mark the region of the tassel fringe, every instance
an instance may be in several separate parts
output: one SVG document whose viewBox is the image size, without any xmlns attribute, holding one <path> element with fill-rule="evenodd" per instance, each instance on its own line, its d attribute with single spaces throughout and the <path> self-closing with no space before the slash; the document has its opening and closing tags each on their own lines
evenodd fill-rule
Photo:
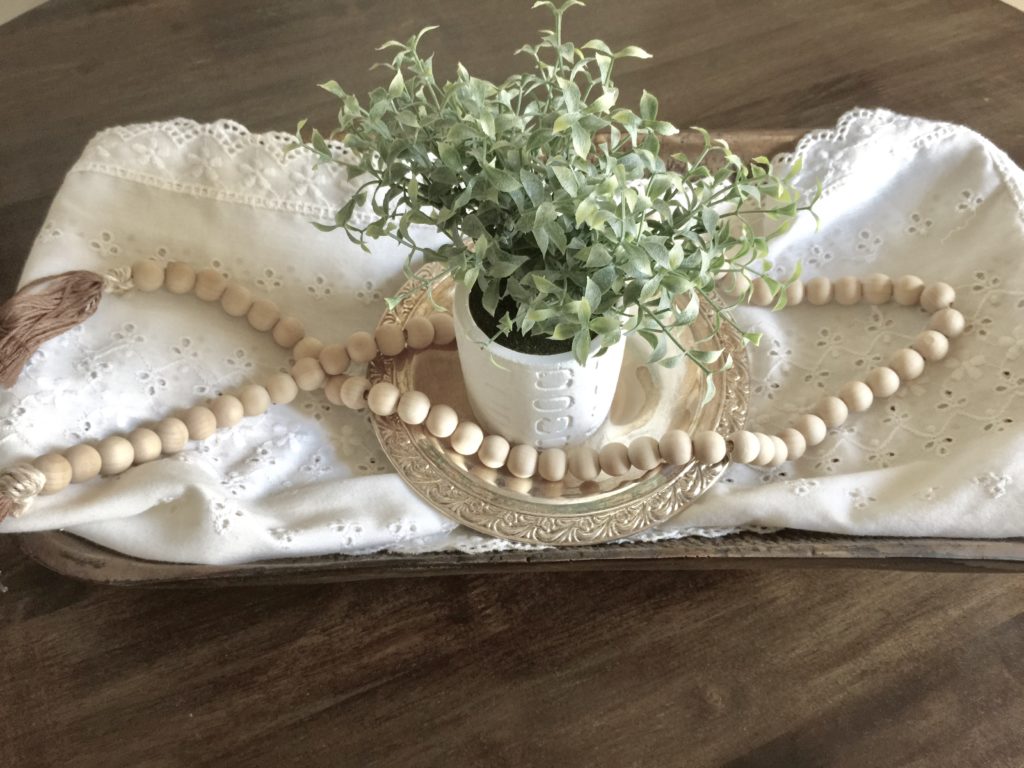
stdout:
<svg viewBox="0 0 1024 768">
<path fill-rule="evenodd" d="M 0 472 L 0 523 L 8 516 L 18 517 L 25 512 L 32 502 L 42 491 L 46 482 L 46 475 L 30 463 L 19 463 Z"/>
</svg>

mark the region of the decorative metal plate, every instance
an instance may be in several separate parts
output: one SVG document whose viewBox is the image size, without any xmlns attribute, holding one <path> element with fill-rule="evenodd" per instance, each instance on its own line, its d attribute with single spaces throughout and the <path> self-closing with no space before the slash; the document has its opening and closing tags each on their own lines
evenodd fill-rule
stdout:
<svg viewBox="0 0 1024 768">
<path fill-rule="evenodd" d="M 394 467 L 414 491 L 442 513 L 475 530 L 509 540 L 542 545 L 570 545 L 593 544 L 625 538 L 670 519 L 704 493 L 723 474 L 728 462 L 705 466 L 695 460 L 684 466 L 662 466 L 644 473 L 636 470 L 625 476 L 582 483 L 571 477 L 555 484 L 538 478 L 522 480 L 503 470 L 488 469 L 475 458 L 461 456 L 422 427 L 405 425 L 398 417 L 372 417 L 379 441 Z M 697 321 L 678 336 L 685 345 L 710 336 L 699 348 L 728 350 L 735 361 L 732 368 L 715 376 L 716 394 L 701 408 L 706 390 L 705 378 L 691 364 L 672 368 L 645 365 L 649 350 L 642 340 L 630 337 L 610 417 L 589 441 L 597 447 L 611 440 L 627 442 L 643 434 L 658 436 L 675 427 L 692 433 L 713 428 L 724 435 L 743 427 L 749 396 L 749 363 L 739 335 L 727 323 L 711 336 L 713 317 L 708 307 L 703 307 Z M 433 402 L 449 404 L 464 419 L 474 418 L 464 388 L 455 344 L 376 360 L 370 367 L 369 380 L 394 382 L 403 392 L 414 389 L 425 392 Z M 435 311 L 430 300 L 416 280 L 404 286 L 409 296 L 381 320 L 403 324 L 411 317 Z M 433 288 L 435 302 L 450 309 L 454 283 L 448 277 Z M 438 274 L 440 267 L 431 263 L 418 273 L 428 278 Z"/>
</svg>

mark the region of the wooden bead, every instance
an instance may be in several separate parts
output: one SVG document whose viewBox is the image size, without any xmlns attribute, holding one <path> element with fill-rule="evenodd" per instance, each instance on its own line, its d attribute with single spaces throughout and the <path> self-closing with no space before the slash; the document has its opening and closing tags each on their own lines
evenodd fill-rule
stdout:
<svg viewBox="0 0 1024 768">
<path fill-rule="evenodd" d="M 948 354 L 949 348 L 949 342 L 946 336 L 935 330 L 927 330 L 920 333 L 915 339 L 911 346 L 915 350 L 928 362 L 933 362 L 941 360 Z"/>
<path fill-rule="evenodd" d="M 922 291 L 920 297 L 920 303 L 923 309 L 928 312 L 933 313 L 948 307 L 955 301 L 955 289 L 947 283 L 941 282 L 936 282 L 925 287 Z"/>
<path fill-rule="evenodd" d="M 170 417 L 162 420 L 153 427 L 161 441 L 163 455 L 168 455 L 177 453 L 184 449 L 189 439 L 187 426 L 181 419 Z"/>
<path fill-rule="evenodd" d="M 329 402 L 334 405 L 344 405 L 341 396 L 341 388 L 348 377 L 344 375 L 337 375 L 329 378 L 324 386 L 324 395 Z"/>
<path fill-rule="evenodd" d="M 754 466 L 767 466 L 774 456 L 775 451 L 774 444 L 771 440 L 769 435 L 759 432 L 754 434 L 758 442 L 758 453 L 751 463 Z"/>
<path fill-rule="evenodd" d="M 802 434 L 808 447 L 815 446 L 823 442 L 827 434 L 827 426 L 821 418 L 813 414 L 804 414 L 796 419 L 794 423 L 794 428 Z"/>
<path fill-rule="evenodd" d="M 399 400 L 397 412 L 401 421 L 406 424 L 413 425 L 420 425 L 425 421 L 429 413 L 431 404 L 428 396 L 423 392 L 413 390 L 402 393 Z"/>
<path fill-rule="evenodd" d="M 787 306 L 797 306 L 803 302 L 805 295 L 805 287 L 802 281 L 797 280 L 786 287 Z"/>
<path fill-rule="evenodd" d="M 753 280 L 751 284 L 752 289 L 748 301 L 752 306 L 766 307 L 772 304 L 774 297 L 771 289 L 767 283 L 763 278 L 759 277 Z"/>
<path fill-rule="evenodd" d="M 458 414 L 449 406 L 441 404 L 436 404 L 431 407 L 426 418 L 425 423 L 428 431 L 434 436 L 440 438 L 447 438 L 454 432 L 458 424 Z"/>
<path fill-rule="evenodd" d="M 865 382 L 870 388 L 873 394 L 877 398 L 891 397 L 897 391 L 900 385 L 900 377 L 892 368 L 883 366 L 872 369 L 865 378 Z"/>
<path fill-rule="evenodd" d="M 841 426 L 847 419 L 849 415 L 849 409 L 844 401 L 835 396 L 825 396 L 819 400 L 814 410 L 815 414 L 820 417 L 827 427 L 834 428 Z"/>
<path fill-rule="evenodd" d="M 410 348 L 415 349 L 424 349 L 430 347 L 434 340 L 435 334 L 435 330 L 434 326 L 429 318 L 422 316 L 416 316 L 411 318 L 406 322 L 404 330 Z"/>
<path fill-rule="evenodd" d="M 888 365 L 899 377 L 901 381 L 910 381 L 916 379 L 923 373 L 925 366 L 925 361 L 921 354 L 914 349 L 906 348 L 896 352 L 890 360 Z"/>
<path fill-rule="evenodd" d="M 434 313 L 429 316 L 429 319 L 434 328 L 434 338 L 433 343 L 438 346 L 443 346 L 452 343 L 455 339 L 454 321 L 451 315 L 446 313 Z"/>
<path fill-rule="evenodd" d="M 243 408 L 243 412 L 246 417 L 261 415 L 267 411 L 271 404 L 271 398 L 269 392 L 264 386 L 257 384 L 248 384 L 238 393 L 238 398 L 241 403 Z"/>
<path fill-rule="evenodd" d="M 476 454 L 480 447 L 484 438 L 483 430 L 475 423 L 470 421 L 461 421 L 456 427 L 450 438 L 450 443 L 453 450 L 461 455 L 468 456 Z"/>
<path fill-rule="evenodd" d="M 214 434 L 217 428 L 217 420 L 215 415 L 209 408 L 202 406 L 195 406 L 188 409 L 182 414 L 181 419 L 186 426 L 190 440 L 205 440 Z"/>
<path fill-rule="evenodd" d="M 565 451 L 559 448 L 551 448 L 543 451 L 539 455 L 537 471 L 541 478 L 550 482 L 559 482 L 564 479 L 567 469 L 567 456 Z"/>
<path fill-rule="evenodd" d="M 327 377 L 317 358 L 313 357 L 305 357 L 297 361 L 291 368 L 291 375 L 297 387 L 303 391 L 313 391 L 323 386 Z"/>
<path fill-rule="evenodd" d="M 295 345 L 292 350 L 292 355 L 293 359 L 298 360 L 308 358 L 318 359 L 324 347 L 323 342 L 316 337 L 306 336 Z"/>
<path fill-rule="evenodd" d="M 811 304 L 817 306 L 821 306 L 829 303 L 833 297 L 833 286 L 830 279 L 823 276 L 819 276 L 808 281 L 805 288 L 807 301 Z"/>
<path fill-rule="evenodd" d="M 347 350 L 343 345 L 337 344 L 325 346 L 319 356 L 320 363 L 326 373 L 333 376 L 342 374 L 346 371 L 350 364 L 350 360 Z"/>
<path fill-rule="evenodd" d="M 174 294 L 185 294 L 191 292 L 196 282 L 196 275 L 191 266 L 183 262 L 175 261 L 168 264 L 165 271 L 165 280 L 164 284 L 167 290 Z"/>
<path fill-rule="evenodd" d="M 874 395 L 870 387 L 865 383 L 861 381 L 851 381 L 842 386 L 839 392 L 839 397 L 847 407 L 850 412 L 862 412 L 867 410 L 872 404 L 874 399 Z"/>
<path fill-rule="evenodd" d="M 405 348 L 405 338 L 401 326 L 396 323 L 390 322 L 381 325 L 375 330 L 374 338 L 380 353 L 386 356 L 395 356 L 401 354 Z"/>
<path fill-rule="evenodd" d="M 92 479 L 99 474 L 102 463 L 101 456 L 93 445 L 81 444 L 69 448 L 64 454 L 71 467 L 71 483 L 77 483 L 84 482 Z"/>
<path fill-rule="evenodd" d="M 888 275 L 880 273 L 873 273 L 866 276 L 863 281 L 863 298 L 866 303 L 874 305 L 882 305 L 887 303 L 892 299 L 893 293 L 893 281 Z"/>
<path fill-rule="evenodd" d="M 897 278 L 893 284 L 893 296 L 898 304 L 905 306 L 912 306 L 918 304 L 924 287 L 924 283 L 922 279 L 914 275 L 904 275 Z"/>
<path fill-rule="evenodd" d="M 692 439 L 694 456 L 701 464 L 717 464 L 726 457 L 727 449 L 725 439 L 715 431 L 703 431 L 695 434 Z"/>
<path fill-rule="evenodd" d="M 220 301 L 228 285 L 228 281 L 226 277 L 218 271 L 211 268 L 203 269 L 196 273 L 196 280 L 193 290 L 196 296 L 201 300 L 209 302 Z"/>
<path fill-rule="evenodd" d="M 688 433 L 682 430 L 668 430 L 659 441 L 659 452 L 666 463 L 675 466 L 682 466 L 688 464 L 693 456 L 693 448 L 692 441 Z"/>
<path fill-rule="evenodd" d="M 631 465 L 638 469 L 646 472 L 661 464 L 661 457 L 659 443 L 656 438 L 649 436 L 641 436 L 634 439 L 628 446 L 628 454 Z"/>
<path fill-rule="evenodd" d="M 372 335 L 364 331 L 357 331 L 350 336 L 346 345 L 348 355 L 353 362 L 360 363 L 367 363 L 374 359 L 377 355 L 378 351 L 376 343 Z"/>
<path fill-rule="evenodd" d="M 802 457 L 806 453 L 807 443 L 803 434 L 796 429 L 790 427 L 782 430 L 778 436 L 786 446 L 789 460 L 796 460 Z"/>
<path fill-rule="evenodd" d="M 45 483 L 40 493 L 44 495 L 52 494 L 64 489 L 70 484 L 72 476 L 72 466 L 66 457 L 58 453 L 49 453 L 36 459 L 32 462 L 33 466 L 45 475 Z"/>
<path fill-rule="evenodd" d="M 244 408 L 239 398 L 231 395 L 222 395 L 210 401 L 208 408 L 214 414 L 217 429 L 223 429 L 232 427 L 239 423 L 245 415 Z"/>
<path fill-rule="evenodd" d="M 140 464 L 155 460 L 160 457 L 163 451 L 162 443 L 159 436 L 154 430 L 146 428 L 137 428 L 130 433 L 127 438 L 132 445 L 135 464 Z"/>
<path fill-rule="evenodd" d="M 536 471 L 538 459 L 538 453 L 536 449 L 529 445 L 523 444 L 517 444 L 511 448 L 506 463 L 508 470 L 513 476 L 524 479 L 532 477 Z"/>
<path fill-rule="evenodd" d="M 779 466 L 788 460 L 788 448 L 785 442 L 780 437 L 772 435 L 770 439 L 773 445 L 773 456 L 766 466 L 773 468 Z"/>
<path fill-rule="evenodd" d="M 387 417 L 392 415 L 396 412 L 401 393 L 397 386 L 389 382 L 381 382 L 373 384 L 367 396 L 367 405 L 371 412 L 378 416 Z"/>
<path fill-rule="evenodd" d="M 594 480 L 599 476 L 601 469 L 598 451 L 588 445 L 580 445 L 570 450 L 568 457 L 568 471 L 577 479 L 584 482 Z"/>
<path fill-rule="evenodd" d="M 718 280 L 718 289 L 726 296 L 733 299 L 739 299 L 747 294 L 751 287 L 751 281 L 741 272 L 727 272 Z"/>
<path fill-rule="evenodd" d="M 131 467 L 134 460 L 134 451 L 130 442 L 122 436 L 110 436 L 100 441 L 96 446 L 101 458 L 101 465 L 100 474 L 104 476 L 118 475 Z"/>
<path fill-rule="evenodd" d="M 264 299 L 256 299 L 252 303 L 246 315 L 248 323 L 256 330 L 263 332 L 269 331 L 275 327 L 281 316 L 279 308 L 271 301 Z"/>
<path fill-rule="evenodd" d="M 863 294 L 863 288 L 861 282 L 857 277 L 851 276 L 844 276 L 835 281 L 834 286 L 834 298 L 837 304 L 844 306 L 851 306 L 860 302 Z"/>
<path fill-rule="evenodd" d="M 304 327 L 301 321 L 294 317 L 290 316 L 286 316 L 279 319 L 273 327 L 271 335 L 273 339 L 279 346 L 290 349 L 303 339 L 305 335 Z"/>
<path fill-rule="evenodd" d="M 143 292 L 153 292 L 158 290 L 164 285 L 165 275 L 165 269 L 161 263 L 151 260 L 136 261 L 132 266 L 132 280 L 136 289 Z"/>
<path fill-rule="evenodd" d="M 742 430 L 733 433 L 728 439 L 727 444 L 729 456 L 731 461 L 742 464 L 749 464 L 755 460 L 760 450 L 760 442 L 754 433 L 746 430 Z"/>
<path fill-rule="evenodd" d="M 360 410 L 367 406 L 366 396 L 371 387 L 369 380 L 362 376 L 354 376 L 346 379 L 343 383 L 340 390 L 340 395 L 343 405 L 353 410 Z"/>
<path fill-rule="evenodd" d="M 278 372 L 270 376 L 264 385 L 268 392 L 272 403 L 277 404 L 286 404 L 292 402 L 296 397 L 298 393 L 298 387 L 293 377 L 288 373 Z"/>
<path fill-rule="evenodd" d="M 252 306 L 253 302 L 253 298 L 251 292 L 245 287 L 235 283 L 228 283 L 220 299 L 221 306 L 224 312 L 232 317 L 241 317 L 246 315 Z"/>
<path fill-rule="evenodd" d="M 504 466 L 510 452 L 511 446 L 505 438 L 498 435 L 487 435 L 482 441 L 479 449 L 477 455 L 482 464 L 493 469 L 499 469 Z"/>
<path fill-rule="evenodd" d="M 617 442 L 610 442 L 602 446 L 599 452 L 599 462 L 602 469 L 605 473 L 611 476 L 620 476 L 626 474 L 630 469 L 631 465 L 629 460 L 628 449 L 624 444 Z"/>
<path fill-rule="evenodd" d="M 966 321 L 963 314 L 955 309 L 948 307 L 938 311 L 932 315 L 928 325 L 929 329 L 937 331 L 950 339 L 958 337 L 962 334 L 966 326 Z"/>
</svg>

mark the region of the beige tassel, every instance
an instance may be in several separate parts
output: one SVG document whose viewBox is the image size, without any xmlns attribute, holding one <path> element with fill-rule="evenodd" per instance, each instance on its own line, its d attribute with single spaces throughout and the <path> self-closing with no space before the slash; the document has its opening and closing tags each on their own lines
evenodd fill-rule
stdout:
<svg viewBox="0 0 1024 768">
<path fill-rule="evenodd" d="M 30 463 L 19 463 L 0 472 L 0 522 L 10 515 L 17 518 L 26 511 L 33 501 L 42 491 L 46 483 L 46 475 Z"/>
</svg>

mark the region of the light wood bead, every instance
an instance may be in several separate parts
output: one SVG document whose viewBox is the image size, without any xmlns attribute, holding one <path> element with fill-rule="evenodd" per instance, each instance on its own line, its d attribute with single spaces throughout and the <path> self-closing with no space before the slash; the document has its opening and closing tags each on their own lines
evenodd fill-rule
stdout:
<svg viewBox="0 0 1024 768">
<path fill-rule="evenodd" d="M 422 316 L 416 316 L 409 319 L 405 324 L 404 331 L 410 348 L 415 349 L 424 349 L 430 347 L 434 340 L 435 334 L 435 330 L 434 326 L 429 318 Z"/>
<path fill-rule="evenodd" d="M 923 373 L 925 366 L 925 361 L 922 355 L 914 349 L 906 348 L 896 352 L 890 360 L 888 365 L 899 377 L 901 381 L 910 381 L 916 379 Z"/>
<path fill-rule="evenodd" d="M 872 273 L 865 277 L 863 281 L 863 300 L 869 304 L 876 305 L 882 305 L 890 302 L 893 296 L 893 281 L 888 275 L 880 273 Z"/>
<path fill-rule="evenodd" d="M 767 283 L 763 278 L 759 277 L 753 280 L 751 284 L 752 288 L 748 303 L 754 306 L 766 307 L 772 304 L 774 297 L 771 289 Z"/>
<path fill-rule="evenodd" d="M 165 269 L 161 263 L 151 260 L 136 261 L 132 266 L 132 280 L 136 289 L 143 292 L 153 292 L 158 290 L 164 285 L 165 277 Z"/>
<path fill-rule="evenodd" d="M 835 281 L 834 286 L 834 298 L 837 304 L 844 306 L 851 306 L 860 302 L 863 294 L 863 288 L 861 282 L 857 277 L 851 276 L 844 276 Z"/>
<path fill-rule="evenodd" d="M 958 337 L 962 334 L 966 326 L 966 321 L 964 315 L 956 309 L 948 307 L 935 312 L 929 321 L 928 328 L 936 331 L 951 339 Z"/>
<path fill-rule="evenodd" d="M 264 385 L 270 397 L 272 403 L 277 404 L 286 404 L 291 402 L 297 397 L 298 391 L 298 386 L 291 374 L 282 372 L 278 372 L 270 376 Z"/>
<path fill-rule="evenodd" d="M 399 400 L 397 412 L 401 421 L 406 424 L 417 425 L 424 423 L 430 411 L 431 404 L 428 396 L 423 392 L 412 390 L 403 392 Z"/>
<path fill-rule="evenodd" d="M 217 428 L 217 420 L 215 415 L 209 408 L 202 406 L 195 406 L 184 411 L 181 417 L 188 431 L 189 440 L 197 441 L 206 439 L 214 434 Z"/>
<path fill-rule="evenodd" d="M 168 264 L 165 270 L 164 286 L 170 293 L 182 295 L 191 292 L 196 282 L 196 274 L 192 267 L 186 263 L 178 261 L 173 261 Z"/>
<path fill-rule="evenodd" d="M 105 476 L 117 475 L 131 467 L 134 460 L 134 451 L 131 444 L 126 438 L 119 436 L 110 436 L 100 441 L 96 446 L 101 458 L 101 464 L 100 475 Z"/>
<path fill-rule="evenodd" d="M 59 492 L 70 484 L 72 476 L 72 466 L 66 457 L 58 453 L 49 453 L 36 459 L 32 462 L 33 466 L 45 475 L 45 484 L 40 492 L 43 496 Z"/>
<path fill-rule="evenodd" d="M 893 296 L 896 302 L 903 306 L 912 306 L 918 304 L 924 287 L 924 283 L 922 279 L 914 275 L 904 275 L 895 279 L 893 286 Z"/>
<path fill-rule="evenodd" d="M 765 465 L 771 468 L 777 467 L 784 463 L 788 460 L 788 448 L 785 442 L 780 437 L 772 435 L 770 439 L 773 445 L 774 450 L 772 459 Z"/>
<path fill-rule="evenodd" d="M 229 283 L 226 287 L 220 299 L 221 306 L 224 312 L 232 317 L 241 317 L 246 315 L 249 311 L 253 304 L 253 298 L 251 292 L 244 286 L 234 283 Z"/>
<path fill-rule="evenodd" d="M 751 281 L 741 272 L 728 272 L 718 280 L 718 285 L 719 289 L 724 295 L 733 299 L 738 299 L 744 296 L 751 287 Z"/>
<path fill-rule="evenodd" d="M 389 382 L 384 381 L 373 384 L 367 396 L 367 405 L 371 412 L 379 416 L 386 417 L 391 416 L 396 412 L 401 393 L 397 386 Z"/>
<path fill-rule="evenodd" d="M 483 440 L 477 454 L 478 459 L 486 466 L 493 469 L 499 469 L 505 465 L 507 459 L 511 449 L 511 445 L 504 437 L 497 435 L 487 435 Z"/>
<path fill-rule="evenodd" d="M 318 359 L 324 347 L 324 343 L 320 339 L 310 336 L 306 336 L 295 345 L 292 350 L 292 356 L 296 361 L 301 359 L 310 358 Z"/>
<path fill-rule="evenodd" d="M 511 448 L 506 463 L 509 472 L 517 478 L 526 479 L 531 477 L 535 474 L 539 457 L 536 449 L 529 445 L 523 444 L 517 444 Z"/>
<path fill-rule="evenodd" d="M 350 336 L 347 342 L 346 346 L 348 354 L 351 360 L 356 363 L 367 363 L 374 359 L 378 353 L 377 345 L 372 335 L 364 331 L 357 331 Z"/>
<path fill-rule="evenodd" d="M 369 380 L 362 376 L 353 376 L 346 379 L 341 386 L 340 391 L 340 395 L 343 405 L 353 410 L 361 410 L 367 406 L 366 397 L 371 387 Z"/>
<path fill-rule="evenodd" d="M 239 398 L 231 395 L 220 395 L 209 403 L 208 408 L 214 414 L 217 428 L 222 429 L 233 427 L 241 421 L 245 415 L 244 408 Z"/>
<path fill-rule="evenodd" d="M 920 297 L 920 303 L 923 309 L 930 313 L 934 313 L 940 310 L 947 308 L 954 302 L 956 294 L 954 288 L 945 282 L 936 282 L 925 287 L 922 291 Z"/>
<path fill-rule="evenodd" d="M 280 310 L 275 303 L 266 299 L 256 299 L 252 303 L 246 315 L 247 321 L 255 330 L 263 332 L 269 331 L 274 328 L 280 319 L 281 315 Z"/>
<path fill-rule="evenodd" d="M 271 399 L 268 391 L 264 386 L 257 384 L 248 384 L 242 388 L 238 395 L 238 398 L 242 405 L 244 415 L 249 417 L 261 415 L 267 411 L 271 404 Z"/>
<path fill-rule="evenodd" d="M 552 448 L 542 451 L 539 456 L 537 471 L 541 478 L 550 482 L 559 482 L 563 480 L 566 474 L 567 468 L 567 456 L 565 450 L 558 448 Z"/>
<path fill-rule="evenodd" d="M 796 460 L 802 457 L 806 453 L 807 443 L 803 434 L 796 429 L 790 427 L 782 430 L 778 436 L 786 446 L 789 460 Z"/>
<path fill-rule="evenodd" d="M 445 438 L 450 437 L 455 430 L 458 424 L 458 414 L 449 406 L 441 404 L 431 406 L 425 421 L 426 426 L 431 435 L 440 438 Z"/>
<path fill-rule="evenodd" d="M 692 437 L 694 457 L 702 464 L 716 464 L 720 462 L 726 457 L 727 451 L 726 441 L 721 435 L 713 431 L 701 431 Z"/>
<path fill-rule="evenodd" d="M 728 443 L 729 453 L 730 459 L 734 462 L 742 464 L 749 464 L 755 460 L 760 450 L 760 442 L 757 436 L 752 432 L 744 430 L 740 430 L 729 436 Z"/>
<path fill-rule="evenodd" d="M 324 395 L 329 402 L 334 405 L 344 405 L 341 396 L 341 388 L 348 377 L 344 375 L 337 375 L 329 378 L 324 386 Z"/>
<path fill-rule="evenodd" d="M 628 452 L 630 463 L 639 470 L 647 472 L 661 464 L 661 457 L 658 439 L 650 436 L 640 436 L 631 441 L 628 447 Z"/>
<path fill-rule="evenodd" d="M 72 447 L 63 453 L 71 467 L 71 483 L 78 483 L 93 479 L 99 474 L 102 464 L 102 457 L 93 445 L 81 444 Z"/>
<path fill-rule="evenodd" d="M 189 439 L 188 429 L 185 423 L 179 418 L 171 417 L 162 420 L 152 427 L 161 441 L 163 455 L 168 455 L 178 453 L 184 449 Z"/>
<path fill-rule="evenodd" d="M 850 412 L 862 412 L 867 410 L 872 404 L 874 399 L 874 395 L 871 389 L 865 382 L 859 381 L 850 381 L 843 385 L 839 391 L 839 397 L 845 404 Z"/>
<path fill-rule="evenodd" d="M 774 444 L 771 440 L 769 435 L 759 432 L 754 434 L 758 442 L 758 451 L 757 455 L 751 463 L 754 466 L 767 466 L 772 459 L 775 451 Z"/>
<path fill-rule="evenodd" d="M 305 357 L 297 361 L 291 368 L 291 375 L 297 387 L 303 391 L 313 391 L 320 388 L 325 384 L 327 377 L 317 358 L 313 357 Z"/>
<path fill-rule="evenodd" d="M 805 297 L 805 287 L 802 281 L 797 280 L 786 287 L 787 302 L 787 306 L 796 306 L 802 303 Z"/>
<path fill-rule="evenodd" d="M 625 474 L 630 470 L 631 466 L 627 447 L 623 444 L 618 442 L 609 442 L 600 448 L 599 453 L 599 462 L 602 469 L 605 473 L 611 476 L 620 476 Z"/>
<path fill-rule="evenodd" d="M 821 418 L 814 414 L 804 414 L 797 418 L 794 423 L 794 428 L 802 434 L 808 447 L 815 446 L 823 442 L 827 434 L 827 426 Z"/>
<path fill-rule="evenodd" d="M 813 412 L 822 419 L 828 428 L 835 428 L 841 426 L 847 419 L 849 415 L 849 409 L 844 401 L 835 396 L 825 396 L 819 400 Z"/>
<path fill-rule="evenodd" d="M 946 336 L 935 330 L 927 330 L 918 334 L 911 346 L 915 350 L 928 362 L 933 362 L 941 360 L 948 354 L 949 348 L 949 342 Z"/>
<path fill-rule="evenodd" d="M 200 270 L 196 274 L 196 280 L 193 290 L 196 296 L 201 300 L 209 302 L 220 301 L 228 285 L 228 281 L 226 277 L 215 269 L 209 268 Z"/>
<path fill-rule="evenodd" d="M 688 433 L 682 430 L 668 430 L 659 441 L 659 452 L 666 463 L 675 466 L 682 466 L 688 464 L 693 456 L 693 448 L 692 441 Z"/>
<path fill-rule="evenodd" d="M 477 453 L 481 445 L 484 438 L 484 434 L 481 428 L 475 423 L 471 421 L 461 421 L 457 426 L 450 438 L 450 444 L 455 452 L 465 456 L 471 456 Z"/>
<path fill-rule="evenodd" d="M 377 346 L 381 353 L 386 356 L 395 356 L 401 354 L 405 348 L 405 338 L 401 326 L 396 323 L 391 322 L 380 325 L 376 330 L 374 336 Z"/>
<path fill-rule="evenodd" d="M 451 315 L 446 313 L 433 313 L 428 317 L 434 328 L 434 338 L 433 343 L 438 346 L 443 346 L 452 343 L 455 339 L 454 321 Z"/>
<path fill-rule="evenodd" d="M 833 285 L 830 279 L 824 276 L 820 276 L 812 279 L 807 282 L 805 288 L 807 301 L 811 304 L 817 306 L 827 305 L 833 299 Z"/>
<path fill-rule="evenodd" d="M 321 352 L 319 358 L 322 368 L 330 375 L 339 375 L 344 373 L 350 365 L 350 359 L 347 351 L 344 345 L 336 344 L 325 346 Z"/>
<path fill-rule="evenodd" d="M 599 476 L 601 469 L 598 451 L 588 445 L 579 445 L 569 451 L 567 459 L 569 473 L 581 481 L 593 481 Z"/>
<path fill-rule="evenodd" d="M 145 428 L 137 428 L 130 433 L 127 438 L 133 448 L 135 464 L 140 464 L 155 460 L 161 456 L 163 448 L 159 435 L 151 429 Z"/>
<path fill-rule="evenodd" d="M 892 368 L 883 366 L 872 369 L 865 378 L 865 382 L 870 388 L 873 394 L 877 398 L 881 398 L 890 397 L 898 391 L 900 384 L 900 377 Z"/>
<path fill-rule="evenodd" d="M 286 316 L 279 319 L 273 328 L 271 334 L 273 339 L 279 346 L 290 349 L 303 339 L 305 335 L 304 327 L 301 321 L 294 317 L 290 316 Z"/>
</svg>

